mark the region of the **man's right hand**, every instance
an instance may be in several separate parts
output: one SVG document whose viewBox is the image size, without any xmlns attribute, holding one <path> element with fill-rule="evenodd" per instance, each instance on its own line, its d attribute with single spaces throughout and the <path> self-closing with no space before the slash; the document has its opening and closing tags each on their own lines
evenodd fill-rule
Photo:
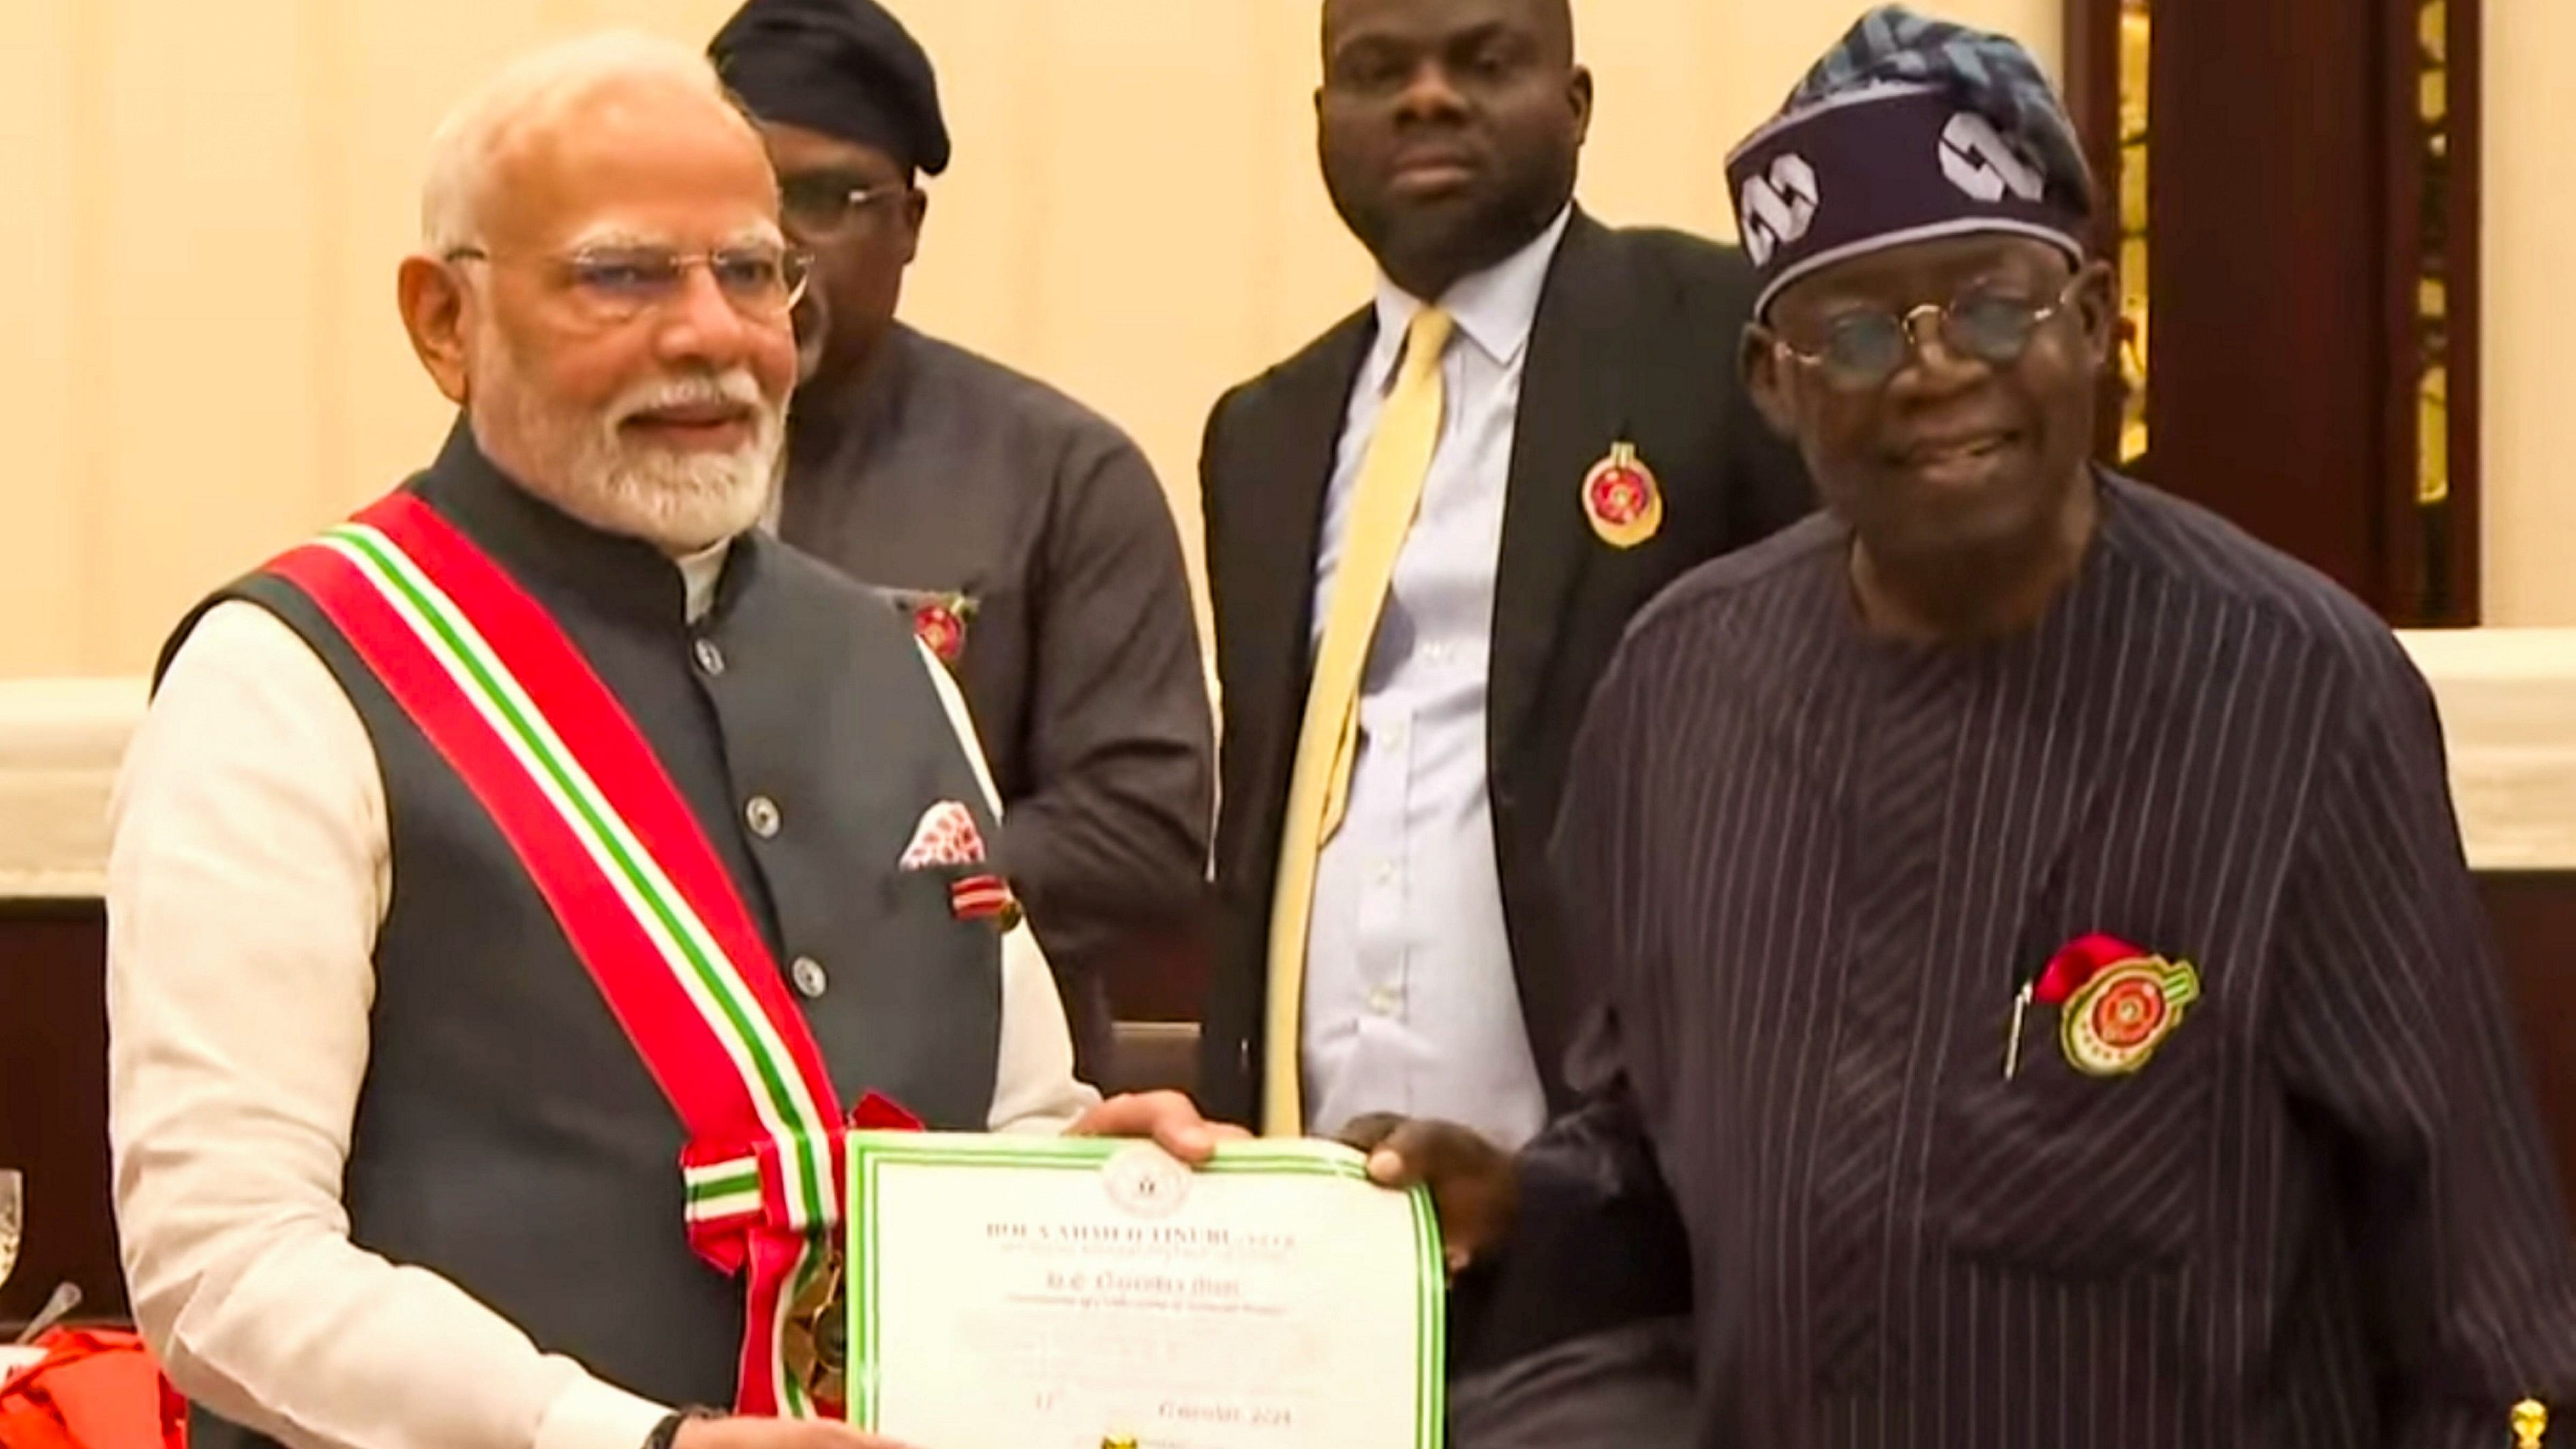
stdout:
<svg viewBox="0 0 2576 1449">
<path fill-rule="evenodd" d="M 682 1424 L 672 1442 L 672 1449 L 904 1449 L 894 1441 L 860 1431 L 845 1424 L 819 1420 L 795 1420 L 753 1417 L 691 1418 Z"/>
<path fill-rule="evenodd" d="M 1517 1207 L 1518 1175 L 1514 1157 L 1466 1126 L 1436 1119 L 1369 1114 L 1351 1120 L 1339 1135 L 1342 1142 L 1369 1154 L 1368 1170 L 1372 1180 L 1390 1189 L 1427 1185 L 1439 1220 L 1448 1270 L 1453 1275 L 1499 1246 L 1510 1231 Z"/>
</svg>

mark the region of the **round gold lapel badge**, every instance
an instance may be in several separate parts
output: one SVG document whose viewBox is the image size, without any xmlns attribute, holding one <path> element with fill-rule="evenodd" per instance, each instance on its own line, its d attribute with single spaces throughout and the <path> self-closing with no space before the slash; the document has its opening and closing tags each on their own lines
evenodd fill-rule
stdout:
<svg viewBox="0 0 2576 1449">
<path fill-rule="evenodd" d="M 1663 522 L 1663 502 L 1656 476 L 1639 456 L 1634 443 L 1624 440 L 1614 443 L 1610 453 L 1588 472 L 1583 483 L 1584 511 L 1595 533 L 1606 543 L 1618 549 L 1630 549 L 1654 537 Z"/>
</svg>

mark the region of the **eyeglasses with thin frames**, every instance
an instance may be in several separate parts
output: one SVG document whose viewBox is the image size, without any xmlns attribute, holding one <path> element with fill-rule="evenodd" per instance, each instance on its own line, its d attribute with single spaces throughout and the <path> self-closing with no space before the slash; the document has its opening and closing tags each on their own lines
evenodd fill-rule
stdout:
<svg viewBox="0 0 2576 1449">
<path fill-rule="evenodd" d="M 835 241 L 854 231 L 884 203 L 908 196 L 916 189 L 907 182 L 889 181 L 853 185 L 844 176 L 813 176 L 787 179 L 780 187 L 781 218 L 797 238 L 818 243 Z"/>
<path fill-rule="evenodd" d="M 595 319 L 603 323 L 619 323 L 671 305 L 684 293 L 691 271 L 704 266 L 726 301 L 747 318 L 768 323 L 785 317 L 802 297 L 810 279 L 810 258 L 800 249 L 754 244 L 691 254 L 660 247 L 594 247 L 561 254 L 498 255 L 479 247 L 457 247 L 443 254 L 448 262 L 531 263 L 550 269 L 556 283 Z"/>
<path fill-rule="evenodd" d="M 2021 359 L 2041 326 L 2072 304 L 2084 278 L 2080 275 L 2063 286 L 2052 301 L 2040 304 L 1990 287 L 1974 288 L 1940 304 L 1924 303 L 1899 314 L 1877 309 L 1838 316 L 1827 328 L 1821 347 L 1803 349 L 1767 327 L 1763 331 L 1782 352 L 1819 371 L 1828 382 L 1845 391 L 1864 391 L 1885 385 L 1925 343 L 1924 324 L 1937 321 L 1942 345 L 1956 355 L 1995 366 L 2007 366 Z"/>
</svg>

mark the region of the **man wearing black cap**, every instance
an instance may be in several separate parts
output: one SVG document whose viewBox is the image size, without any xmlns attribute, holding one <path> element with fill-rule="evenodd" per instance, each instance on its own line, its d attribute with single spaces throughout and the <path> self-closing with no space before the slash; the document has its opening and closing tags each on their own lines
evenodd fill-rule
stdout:
<svg viewBox="0 0 2576 1449">
<path fill-rule="evenodd" d="M 2515 1401 L 2576 1394 L 2576 1261 L 2451 813 L 2433 701 L 2389 630 L 2325 580 L 2204 512 L 2090 465 L 2095 389 L 2115 328 L 2108 272 L 2084 253 L 2091 191 L 2066 121 L 2031 59 L 2011 42 L 1890 9 L 1870 14 L 1728 166 L 1763 289 L 1743 357 L 1763 412 L 1801 445 L 1829 512 L 1687 578 L 1639 619 L 1605 678 L 1583 732 L 1555 851 L 1577 936 L 1593 944 L 1604 998 L 1581 1056 L 1587 1101 L 1509 1166 L 1458 1128 L 1400 1125 L 1373 1166 L 1437 1182 L 1455 1251 L 1507 1243 L 1510 1198 L 1655 1200 L 1678 1210 L 1696 1294 L 1702 1444 L 2313 1449 L 2502 1445 Z"/>
<path fill-rule="evenodd" d="M 930 60 L 901 24 L 872 0 L 751 0 L 716 34 L 709 53 L 768 141 L 790 235 L 815 255 L 815 285 L 798 320 L 809 371 L 794 400 L 778 531 L 878 590 L 958 674 L 1007 808 L 996 856 L 1004 860 L 1061 983 L 1083 1071 L 1102 1071 L 1111 1023 L 1102 973 L 1183 923 L 1204 892 L 1213 752 L 1205 678 L 1178 540 L 1165 498 L 1142 454 L 1118 428 L 1051 387 L 894 321 L 904 269 L 914 257 L 928 204 L 916 177 L 944 171 L 951 153 Z"/>
</svg>

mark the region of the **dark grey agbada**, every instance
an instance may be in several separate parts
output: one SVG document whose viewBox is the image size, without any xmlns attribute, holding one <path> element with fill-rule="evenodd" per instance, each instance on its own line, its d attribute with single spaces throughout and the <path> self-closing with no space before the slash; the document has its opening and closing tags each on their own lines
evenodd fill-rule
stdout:
<svg viewBox="0 0 2576 1449">
<path fill-rule="evenodd" d="M 780 526 L 784 539 L 844 569 L 908 615 L 930 603 L 962 615 L 962 639 L 953 662 L 1007 811 L 996 849 L 1062 982 L 1091 1066 L 1106 1027 L 1095 1004 L 1098 972 L 1133 948 L 1142 930 L 1169 926 L 1195 906 L 1204 880 L 1212 807 L 1212 734 L 1207 686 L 1178 538 L 1165 497 L 1143 455 L 1117 427 L 1051 387 L 897 324 L 887 333 L 867 374 L 840 392 L 798 396 Z"/>
<path fill-rule="evenodd" d="M 1575 939 L 1595 943 L 1601 1014 L 1577 1064 L 1592 1105 L 1553 1128 L 1528 1158 L 1531 1191 L 1661 1199 L 1679 1214 L 1697 1298 L 1700 1442 L 1710 1446 L 2175 1449 L 2503 1445 L 2514 1400 L 2576 1396 L 2576 1286 L 2568 1235 L 2449 804 L 2438 724 L 2426 688 L 2387 629 L 2324 580 L 2201 511 L 2121 479 L 2102 481 L 2103 525 L 2078 578 L 2030 634 L 1980 648 L 1918 649 L 1863 634 L 1849 596 L 1846 528 L 1824 515 L 1686 579 L 1637 625 L 1594 702 L 1556 844 Z M 2195 966 L 2204 994 L 2140 1070 L 2097 1078 L 2070 1065 L 2054 1006 L 2031 1009 L 2015 1079 L 2002 1072 L 2014 988 L 2071 939 L 2094 931 Z"/>
</svg>

